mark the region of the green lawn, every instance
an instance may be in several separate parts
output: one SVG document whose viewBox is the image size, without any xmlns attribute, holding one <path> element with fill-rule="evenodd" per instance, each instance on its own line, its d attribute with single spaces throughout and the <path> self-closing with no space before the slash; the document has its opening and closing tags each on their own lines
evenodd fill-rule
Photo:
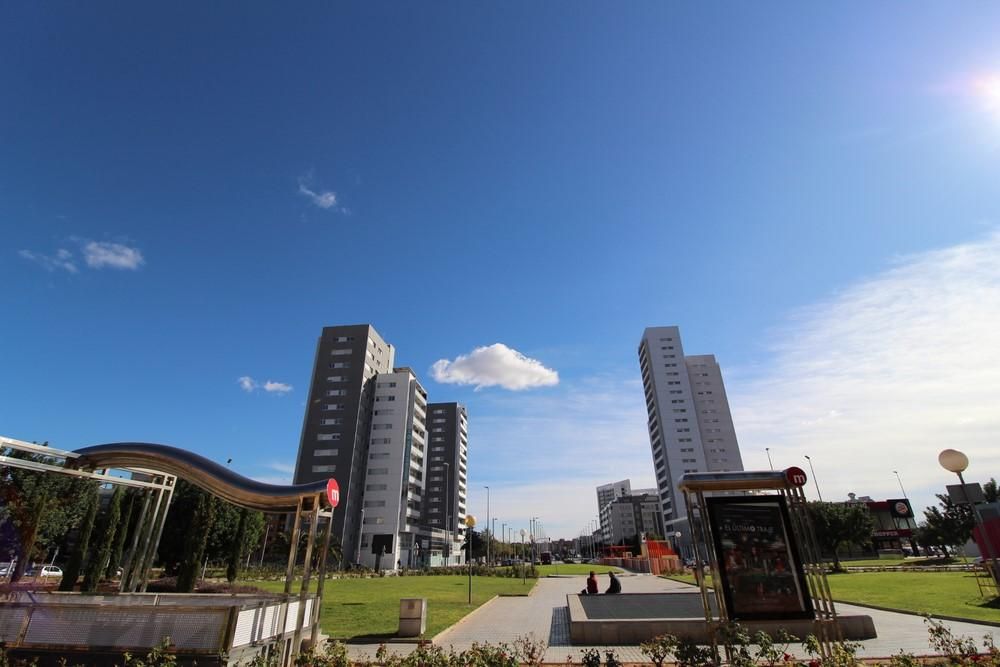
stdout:
<svg viewBox="0 0 1000 667">
<path fill-rule="evenodd" d="M 936 615 L 944 615 L 976 620 L 1000 622 L 1000 608 L 994 600 L 993 606 L 987 605 L 988 599 L 981 598 L 974 574 L 965 572 L 865 572 L 828 575 L 828 580 L 834 600 L 846 602 L 855 602 Z"/>
<path fill-rule="evenodd" d="M 453 624 L 494 596 L 500 594 L 527 594 L 536 582 L 530 577 L 524 585 L 521 579 L 493 577 L 472 577 L 472 605 L 468 604 L 468 577 L 456 576 L 415 576 L 362 579 L 331 579 L 326 582 L 322 612 L 322 630 L 333 638 L 343 639 L 365 635 L 394 635 L 398 626 L 399 600 L 403 598 L 428 598 L 427 637 L 431 637 Z M 245 582 L 273 592 L 282 592 L 284 583 L 280 581 Z M 298 593 L 298 581 L 292 589 Z"/>
<path fill-rule="evenodd" d="M 829 586 L 835 600 L 848 603 L 854 602 L 924 614 L 950 616 L 972 620 L 1000 622 L 1000 599 L 989 600 L 980 596 L 978 586 L 972 573 L 962 572 L 862 572 L 828 575 Z M 694 575 L 669 575 L 667 578 L 694 584 Z"/>
</svg>

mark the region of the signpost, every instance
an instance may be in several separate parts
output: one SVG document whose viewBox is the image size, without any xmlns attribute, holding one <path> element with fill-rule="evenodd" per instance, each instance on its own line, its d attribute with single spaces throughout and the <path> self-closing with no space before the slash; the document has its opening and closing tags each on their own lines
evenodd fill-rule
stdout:
<svg viewBox="0 0 1000 667">
<path fill-rule="evenodd" d="M 340 495 L 339 485 L 336 480 L 331 478 L 327 483 L 326 492 L 327 500 L 333 510 L 339 503 Z"/>
<path fill-rule="evenodd" d="M 801 487 L 805 485 L 807 481 L 807 477 L 805 472 L 801 468 L 793 466 L 784 470 L 785 477 L 789 484 L 796 487 Z"/>
<path fill-rule="evenodd" d="M 311 646 L 316 646 L 319 635 L 319 623 L 322 604 L 326 572 L 326 561 L 330 548 L 334 508 L 339 504 L 340 494 L 338 482 L 332 478 L 327 481 L 326 498 L 331 508 L 330 514 L 324 535 L 322 551 L 319 558 L 316 598 L 314 605 L 310 642 Z M 317 503 L 319 498 L 317 495 Z"/>
</svg>

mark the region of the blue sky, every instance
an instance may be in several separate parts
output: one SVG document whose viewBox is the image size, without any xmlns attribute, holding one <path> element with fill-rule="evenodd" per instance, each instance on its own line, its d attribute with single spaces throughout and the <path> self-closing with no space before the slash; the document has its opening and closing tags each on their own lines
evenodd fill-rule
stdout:
<svg viewBox="0 0 1000 667">
<path fill-rule="evenodd" d="M 653 480 L 635 352 L 643 326 L 678 324 L 689 353 L 715 353 L 723 367 L 746 464 L 761 466 L 766 445 L 789 465 L 811 452 L 827 496 L 896 494 L 894 468 L 920 505 L 946 481 L 933 457 L 943 444 L 968 450 L 974 479 L 997 471 L 1000 296 L 996 174 L 1000 155 L 1000 54 L 994 31 L 1000 8 L 985 3 L 962 14 L 946 6 L 848 3 L 835 6 L 553 3 L 302 3 L 288 7 L 225 3 L 155 7 L 32 2 L 0 9 L 0 308 L 0 434 L 69 448 L 133 438 L 191 448 L 259 478 L 280 478 L 296 452 L 315 339 L 323 325 L 371 321 L 398 349 L 397 361 L 415 368 L 434 400 L 461 400 L 470 409 L 472 490 L 490 484 L 493 514 L 519 526 L 535 514 L 553 535 L 575 534 L 595 513 L 592 486 L 631 475 L 639 485 Z M 558 383 L 516 390 L 437 383 L 430 366 L 499 342 L 558 373 Z M 241 390 L 239 377 L 289 385 L 289 391 Z M 471 509 L 486 514 L 481 490 Z M 566 508 L 566 492 L 582 499 Z"/>
</svg>

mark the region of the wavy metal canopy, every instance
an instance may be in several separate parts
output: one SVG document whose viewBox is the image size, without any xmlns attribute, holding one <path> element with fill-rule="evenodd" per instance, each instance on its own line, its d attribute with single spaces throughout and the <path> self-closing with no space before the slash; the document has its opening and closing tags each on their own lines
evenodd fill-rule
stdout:
<svg viewBox="0 0 1000 667">
<path fill-rule="evenodd" d="M 241 507 L 269 512 L 295 512 L 300 499 L 320 495 L 325 497 L 327 482 L 322 481 L 299 485 L 274 485 L 261 482 L 239 475 L 228 468 L 190 451 L 161 444 L 125 442 L 91 446 L 76 450 L 77 458 L 67 462 L 67 466 L 85 469 L 104 469 L 137 468 L 157 471 L 182 478 L 210 493 Z"/>
</svg>

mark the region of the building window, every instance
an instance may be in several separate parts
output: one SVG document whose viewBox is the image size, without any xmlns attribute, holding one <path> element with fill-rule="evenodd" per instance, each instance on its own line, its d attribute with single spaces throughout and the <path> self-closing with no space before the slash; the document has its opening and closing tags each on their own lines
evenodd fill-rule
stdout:
<svg viewBox="0 0 1000 667">
<path fill-rule="evenodd" d="M 336 465 L 315 465 L 311 467 L 313 473 L 331 473 L 336 471 Z"/>
<path fill-rule="evenodd" d="M 373 412 L 373 415 L 377 416 L 382 415 L 388 416 L 394 414 L 394 408 L 382 408 Z"/>
<path fill-rule="evenodd" d="M 318 433 L 317 436 L 317 441 L 339 441 L 341 434 L 335 433 Z"/>
<path fill-rule="evenodd" d="M 390 455 L 390 453 L 386 452 L 384 453 L 373 453 L 369 455 L 369 460 L 387 459 Z"/>
<path fill-rule="evenodd" d="M 345 376 L 341 376 L 337 375 L 339 376 L 329 376 L 327 377 L 327 381 L 332 383 L 335 382 L 342 382 L 346 380 Z"/>
<path fill-rule="evenodd" d="M 395 388 L 398 384 L 394 381 L 390 382 L 381 382 L 377 383 L 377 387 L 382 388 L 386 387 L 391 388 Z"/>
<path fill-rule="evenodd" d="M 391 438 L 372 438 L 370 442 L 374 445 L 385 444 L 391 444 Z"/>
<path fill-rule="evenodd" d="M 340 418 L 325 418 L 320 420 L 320 425 L 336 425 L 342 423 L 343 420 Z"/>
<path fill-rule="evenodd" d="M 395 401 L 396 397 L 391 395 L 389 396 L 376 396 L 376 402 L 380 402 L 385 401 L 390 402 Z"/>
<path fill-rule="evenodd" d="M 369 484 L 365 486 L 366 491 L 382 491 L 387 490 L 387 484 Z"/>
<path fill-rule="evenodd" d="M 384 517 L 365 517 L 363 521 L 364 524 L 369 524 L 380 525 L 384 524 Z"/>
<path fill-rule="evenodd" d="M 324 408 L 325 411 L 340 411 L 344 410 L 344 404 L 326 404 Z"/>
<path fill-rule="evenodd" d="M 373 476 L 386 475 L 388 474 L 388 468 L 368 468 L 368 474 Z"/>
<path fill-rule="evenodd" d="M 353 351 L 349 348 L 339 348 L 331 350 L 331 356 L 339 356 L 350 355 Z"/>
<path fill-rule="evenodd" d="M 327 390 L 326 395 L 329 396 L 343 396 L 347 394 L 347 389 L 333 389 L 331 390 Z"/>
<path fill-rule="evenodd" d="M 338 455 L 338 449 L 318 449 L 313 452 L 314 457 L 332 457 Z"/>
<path fill-rule="evenodd" d="M 343 369 L 350 368 L 350 361 L 345 361 L 341 362 L 333 362 L 329 364 L 329 368 L 334 369 Z"/>
<path fill-rule="evenodd" d="M 368 508 L 369 507 L 386 507 L 386 501 L 382 500 L 365 500 L 364 503 L 364 507 Z"/>
</svg>

